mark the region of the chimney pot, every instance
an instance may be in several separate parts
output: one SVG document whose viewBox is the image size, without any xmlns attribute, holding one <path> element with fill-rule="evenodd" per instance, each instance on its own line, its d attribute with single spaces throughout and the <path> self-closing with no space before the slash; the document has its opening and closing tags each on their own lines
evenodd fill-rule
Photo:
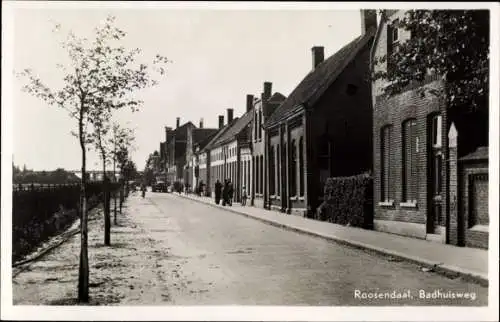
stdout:
<svg viewBox="0 0 500 322">
<path fill-rule="evenodd" d="M 223 115 L 219 115 L 219 129 L 222 129 L 224 126 L 224 117 Z"/>
<path fill-rule="evenodd" d="M 227 111 L 228 124 L 232 122 L 233 118 L 233 110 L 232 108 L 228 108 Z"/>
<path fill-rule="evenodd" d="M 246 98 L 246 111 L 248 112 L 252 109 L 254 100 L 254 96 L 252 94 L 248 94 Z"/>
<path fill-rule="evenodd" d="M 199 128 L 202 129 L 203 127 L 203 118 L 200 119 Z"/>
<path fill-rule="evenodd" d="M 361 16 L 361 31 L 364 35 L 365 34 L 371 29 L 376 29 L 377 27 L 377 15 L 376 10 L 360 10 Z"/>
<path fill-rule="evenodd" d="M 176 120 L 176 128 L 179 128 L 180 124 L 180 117 L 177 117 Z"/>
<path fill-rule="evenodd" d="M 263 93 L 265 101 L 271 97 L 272 89 L 272 82 L 264 82 L 264 93 Z"/>
<path fill-rule="evenodd" d="M 322 62 L 324 61 L 324 47 L 320 46 L 315 46 L 311 48 L 312 52 L 312 56 L 313 70 Z"/>
</svg>

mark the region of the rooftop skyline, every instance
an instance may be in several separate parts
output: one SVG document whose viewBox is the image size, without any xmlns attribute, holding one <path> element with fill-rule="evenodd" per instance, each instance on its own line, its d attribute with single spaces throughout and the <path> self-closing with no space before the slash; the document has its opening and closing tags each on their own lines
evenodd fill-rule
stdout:
<svg viewBox="0 0 500 322">
<path fill-rule="evenodd" d="M 137 150 L 131 155 L 133 160 L 141 170 L 148 155 L 159 148 L 159 143 L 164 140 L 164 126 L 175 127 L 177 116 L 181 124 L 190 121 L 198 127 L 201 117 L 206 128 L 217 128 L 219 115 L 224 114 L 227 123 L 226 108 L 233 108 L 235 118 L 245 113 L 246 94 L 260 95 L 264 81 L 273 82 L 273 91 L 288 95 L 312 68 L 311 47 L 325 46 L 325 59 L 361 33 L 360 10 L 256 10 L 174 9 L 140 10 L 112 8 L 106 9 L 40 8 L 18 8 L 14 10 L 13 40 L 14 70 L 31 68 L 50 84 L 57 82 L 56 64 L 66 59 L 65 52 L 58 43 L 59 39 L 52 31 L 54 21 L 71 30 L 78 35 L 88 35 L 108 15 L 116 15 L 116 24 L 128 33 L 124 41 L 127 48 L 141 47 L 145 59 L 151 58 L 157 53 L 164 55 L 174 62 L 168 65 L 166 78 L 157 87 L 137 93 L 145 102 L 140 112 L 119 111 L 115 119 L 135 129 Z M 22 83 L 15 78 L 13 88 L 14 95 L 13 124 L 13 160 L 16 165 L 24 165 L 35 170 L 49 170 L 61 167 L 68 169 L 79 169 L 81 165 L 78 141 L 69 134 L 76 124 L 63 109 L 47 106 L 44 102 L 21 91 Z M 96 154 L 91 150 L 87 163 L 89 169 L 100 169 L 100 163 Z"/>
</svg>

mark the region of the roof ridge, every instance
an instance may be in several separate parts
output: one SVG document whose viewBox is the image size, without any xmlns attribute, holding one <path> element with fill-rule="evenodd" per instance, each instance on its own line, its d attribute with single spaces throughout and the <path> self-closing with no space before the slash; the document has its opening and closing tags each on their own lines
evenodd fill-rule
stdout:
<svg viewBox="0 0 500 322">
<path fill-rule="evenodd" d="M 275 111 L 264 125 L 264 127 L 268 127 L 284 117 L 285 111 L 293 109 L 301 104 L 315 102 L 320 95 L 333 84 L 338 77 L 366 45 L 373 36 L 375 30 L 370 31 L 362 34 L 355 38 L 331 55 L 321 63 L 317 67 L 306 74 L 279 107 Z"/>
</svg>

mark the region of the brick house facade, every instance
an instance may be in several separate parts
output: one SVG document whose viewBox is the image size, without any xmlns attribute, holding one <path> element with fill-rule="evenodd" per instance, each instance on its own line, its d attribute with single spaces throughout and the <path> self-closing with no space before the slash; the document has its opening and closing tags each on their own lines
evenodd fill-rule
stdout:
<svg viewBox="0 0 500 322">
<path fill-rule="evenodd" d="M 461 157 L 454 147 L 450 147 L 449 134 L 453 125 L 445 97 L 432 95 L 421 95 L 421 87 L 440 89 L 446 88 L 446 83 L 440 75 L 428 73 L 424 81 L 412 83 L 400 93 L 391 97 L 384 96 L 383 89 L 387 83 L 383 80 L 374 81 L 372 85 L 373 113 L 373 165 L 374 187 L 374 229 L 382 231 L 445 243 L 458 244 L 456 226 L 451 215 L 455 211 L 457 200 L 464 190 L 459 186 L 463 175 L 449 170 L 459 165 L 452 159 Z M 405 10 L 386 10 L 380 21 L 372 48 L 371 58 L 379 58 L 388 54 L 397 43 L 403 42 L 411 37 L 408 31 L 393 27 L 393 22 L 404 18 Z M 459 152 L 467 152 L 477 143 L 464 133 L 463 144 Z M 372 66 L 374 71 L 387 70 L 388 66 L 386 62 Z M 474 127 L 474 120 L 467 125 Z"/>
<path fill-rule="evenodd" d="M 187 133 L 186 158 L 186 162 L 184 168 L 184 181 L 193 192 L 198 185 L 200 181 L 199 164 L 199 160 L 198 155 L 195 150 L 200 144 L 208 142 L 219 130 L 218 129 L 206 128 L 203 127 L 203 120 L 201 120 L 198 128 L 189 127 Z M 206 184 L 206 181 L 201 180 Z"/>
<path fill-rule="evenodd" d="M 250 204 L 259 207 L 266 207 L 269 194 L 267 193 L 268 185 L 268 178 L 266 163 L 268 151 L 266 149 L 264 124 L 274 112 L 285 100 L 285 96 L 278 92 L 272 94 L 272 82 L 264 82 L 263 87 L 263 92 L 260 97 L 253 100 L 253 118 L 251 126 L 251 144 L 252 158 L 251 162 L 252 166 L 251 172 L 253 173 L 250 191 Z"/>
<path fill-rule="evenodd" d="M 328 177 L 355 175 L 370 170 L 372 165 L 371 146 L 372 111 L 371 92 L 371 84 L 369 80 L 369 54 L 376 26 L 376 14 L 365 15 L 363 34 L 324 61 L 324 47 L 312 47 L 313 69 L 299 84 L 279 108 L 274 112 L 265 125 L 269 156 L 266 166 L 269 177 L 268 189 L 270 193 L 267 207 L 289 213 L 293 213 L 304 216 L 312 214 L 322 201 L 324 183 Z"/>
<path fill-rule="evenodd" d="M 180 118 L 177 118 L 176 127 L 174 130 L 166 130 L 166 140 L 167 144 L 166 151 L 167 163 L 166 161 L 167 181 L 172 183 L 176 181 L 184 182 L 184 169 L 186 162 L 187 132 L 191 129 L 196 128 L 194 124 L 190 122 L 180 125 Z"/>
</svg>

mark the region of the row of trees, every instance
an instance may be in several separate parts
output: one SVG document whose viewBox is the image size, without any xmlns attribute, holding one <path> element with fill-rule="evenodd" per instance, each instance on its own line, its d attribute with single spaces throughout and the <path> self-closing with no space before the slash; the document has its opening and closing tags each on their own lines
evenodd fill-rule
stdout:
<svg viewBox="0 0 500 322">
<path fill-rule="evenodd" d="M 113 119 L 116 111 L 129 107 L 135 113 L 144 103 L 133 95 L 139 90 L 157 85 L 158 81 L 154 76 L 164 76 L 168 61 L 164 56 L 156 55 L 151 65 L 139 62 L 138 58 L 141 50 L 137 48 L 130 50 L 124 47 L 121 43 L 127 33 L 115 26 L 115 17 L 109 16 L 95 31 L 93 39 L 79 37 L 70 31 L 61 43 L 62 48 L 67 52 L 70 64 L 64 65 L 60 64 L 56 65 L 62 72 L 62 88 L 55 88 L 47 85 L 30 69 L 26 69 L 17 75 L 24 80 L 23 90 L 46 102 L 49 106 L 56 106 L 66 110 L 75 121 L 78 130 L 70 133 L 78 139 L 81 152 L 81 167 L 82 177 L 80 183 L 81 235 L 81 245 L 78 290 L 79 302 L 89 302 L 88 228 L 86 180 L 86 171 L 87 151 L 92 148 L 98 152 L 102 161 L 103 172 L 106 173 L 106 167 L 112 162 L 114 171 L 117 165 L 125 176 L 136 168 L 130 160 L 131 145 L 134 137 L 130 129 L 120 127 Z M 110 212 L 109 197 L 105 199 L 105 244 L 110 245 Z M 58 23 L 53 31 L 60 32 L 62 28 Z"/>
<path fill-rule="evenodd" d="M 35 171 L 28 169 L 24 165 L 22 169 L 17 166 L 13 165 L 13 184 L 28 184 L 32 183 L 47 184 L 53 184 L 76 183 L 81 180 L 73 173 L 69 172 L 61 168 L 59 168 L 53 171 Z"/>
</svg>

